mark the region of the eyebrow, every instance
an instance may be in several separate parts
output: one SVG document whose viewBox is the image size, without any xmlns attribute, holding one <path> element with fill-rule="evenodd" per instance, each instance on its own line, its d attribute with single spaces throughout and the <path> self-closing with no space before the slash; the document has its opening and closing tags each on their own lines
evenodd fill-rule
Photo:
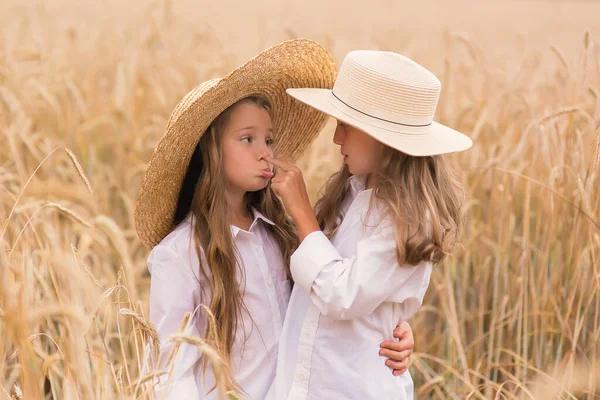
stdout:
<svg viewBox="0 0 600 400">
<path fill-rule="evenodd" d="M 235 130 L 234 132 L 242 132 L 240 131 L 255 129 L 256 127 L 252 125 Z M 272 133 L 273 131 L 272 127 L 267 130 Z"/>
</svg>

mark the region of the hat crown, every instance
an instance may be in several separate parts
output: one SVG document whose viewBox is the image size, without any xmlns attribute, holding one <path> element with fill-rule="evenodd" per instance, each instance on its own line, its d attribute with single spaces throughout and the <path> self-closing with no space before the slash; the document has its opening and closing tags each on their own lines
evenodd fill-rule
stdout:
<svg viewBox="0 0 600 400">
<path fill-rule="evenodd" d="M 363 50 L 349 52 L 343 62 L 333 89 L 332 93 L 336 98 L 355 110 L 371 117 L 395 124 L 411 126 L 426 126 L 432 123 L 441 90 L 441 84 L 438 78 L 428 70 L 412 60 L 397 53 L 380 51 Z"/>
</svg>

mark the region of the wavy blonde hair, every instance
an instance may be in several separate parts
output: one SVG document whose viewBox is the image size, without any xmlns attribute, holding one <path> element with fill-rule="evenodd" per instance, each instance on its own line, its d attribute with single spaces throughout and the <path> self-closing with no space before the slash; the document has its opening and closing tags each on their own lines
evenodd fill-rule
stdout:
<svg viewBox="0 0 600 400">
<path fill-rule="evenodd" d="M 441 262 L 457 246 L 462 217 L 461 210 L 464 199 L 464 189 L 444 155 L 421 157 L 410 156 L 381 143 L 381 161 L 372 177 L 376 183 L 368 212 L 372 211 L 375 199 L 379 199 L 386 205 L 387 217 L 391 217 L 396 230 L 397 258 L 399 265 L 415 265 L 423 261 Z M 351 174 L 345 164 L 326 184 L 324 193 L 317 203 L 317 219 L 321 228 L 330 239 L 336 233 L 341 216 L 341 206 L 347 194 L 346 183 Z"/>
<path fill-rule="evenodd" d="M 178 224 L 191 212 L 195 220 L 193 238 L 196 251 L 200 260 L 200 273 L 211 295 L 209 309 L 214 318 L 208 318 L 205 334 L 205 341 L 213 347 L 223 359 L 229 362 L 235 337 L 240 327 L 242 314 L 247 311 L 243 301 L 243 289 L 237 280 L 239 255 L 234 244 L 231 229 L 232 213 L 225 197 L 227 182 L 222 166 L 222 137 L 233 110 L 241 104 L 251 104 L 266 109 L 271 115 L 271 107 L 265 98 L 253 96 L 239 101 L 220 114 L 202 136 L 193 155 L 181 190 L 174 223 Z M 246 193 L 246 205 L 250 213 L 252 206 L 276 225 L 265 224 L 265 228 L 278 246 L 288 275 L 291 279 L 289 268 L 290 257 L 299 244 L 295 226 L 285 212 L 281 202 L 272 190 L 269 182 L 266 188 L 258 191 Z M 242 390 L 228 368 L 226 371 L 228 388 Z M 205 356 L 202 361 L 202 371 L 206 372 L 207 360 Z M 205 262 L 202 262 L 201 252 L 203 249 Z"/>
</svg>

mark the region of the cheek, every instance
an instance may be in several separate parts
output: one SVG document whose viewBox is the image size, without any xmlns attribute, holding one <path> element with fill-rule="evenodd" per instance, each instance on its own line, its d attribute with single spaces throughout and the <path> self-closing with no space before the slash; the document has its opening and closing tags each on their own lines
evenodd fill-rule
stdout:
<svg viewBox="0 0 600 400">
<path fill-rule="evenodd" d="M 231 144 L 223 146 L 222 155 L 222 163 L 223 171 L 225 176 L 228 181 L 235 181 L 236 177 L 240 175 L 240 170 L 244 168 L 242 168 L 244 161 L 244 155 L 242 151 L 234 145 Z"/>
<path fill-rule="evenodd" d="M 233 150 L 230 145 L 229 147 L 227 144 L 224 144 L 221 153 L 222 162 L 222 166 L 226 169 L 231 162 L 231 159 L 234 158 L 232 152 L 233 154 Z"/>
<path fill-rule="evenodd" d="M 242 144 L 233 141 L 224 145 L 222 150 L 223 164 L 226 165 L 233 165 L 241 163 L 244 163 L 248 156 L 249 150 Z"/>
<path fill-rule="evenodd" d="M 223 173 L 227 181 L 231 181 L 234 177 L 236 169 L 231 157 L 227 157 L 224 153 L 223 156 L 222 163 Z"/>
<path fill-rule="evenodd" d="M 372 172 L 377 165 L 380 155 L 380 144 L 373 138 L 365 134 L 357 137 L 353 144 L 353 148 L 357 150 L 356 153 L 359 155 L 355 161 L 357 162 L 361 174 L 367 174 Z"/>
<path fill-rule="evenodd" d="M 370 167 L 375 169 L 375 167 L 379 161 L 381 156 L 381 146 L 378 142 L 374 141 L 370 147 L 369 150 Z"/>
</svg>

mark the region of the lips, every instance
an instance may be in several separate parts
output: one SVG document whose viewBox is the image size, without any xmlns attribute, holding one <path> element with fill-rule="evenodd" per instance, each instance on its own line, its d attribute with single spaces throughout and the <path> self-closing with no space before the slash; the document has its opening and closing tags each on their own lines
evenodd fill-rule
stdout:
<svg viewBox="0 0 600 400">
<path fill-rule="evenodd" d="M 270 168 L 267 168 L 260 170 L 261 175 L 266 178 L 269 179 L 273 177 L 274 175 Z"/>
</svg>

